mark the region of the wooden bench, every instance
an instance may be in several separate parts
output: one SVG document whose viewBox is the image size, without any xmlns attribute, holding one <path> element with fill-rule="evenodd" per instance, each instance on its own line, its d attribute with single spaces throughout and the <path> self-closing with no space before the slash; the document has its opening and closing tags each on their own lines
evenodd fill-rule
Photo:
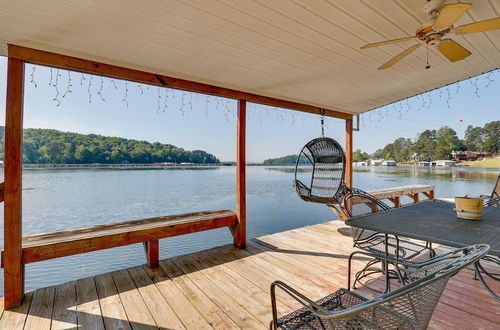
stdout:
<svg viewBox="0 0 500 330">
<path fill-rule="evenodd" d="M 408 186 L 403 186 L 387 188 L 377 190 L 367 191 L 371 195 L 380 200 L 388 200 L 392 202 L 394 207 L 397 208 L 401 206 L 401 202 L 400 198 L 403 196 L 409 196 L 415 204 L 421 200 L 419 194 L 423 194 L 425 196 L 429 199 L 434 199 L 434 193 L 435 187 L 431 185 L 406 185 Z M 368 202 L 366 199 L 360 198 L 352 198 L 351 202 L 352 205 L 363 204 L 367 204 L 371 209 L 372 213 L 377 212 L 377 207 Z M 344 219 L 344 214 L 334 205 L 329 205 L 329 207 L 339 218 Z"/>
<path fill-rule="evenodd" d="M 213 211 L 200 212 L 130 221 L 96 226 L 23 236 L 22 243 L 22 263 L 25 264 L 50 259 L 138 243 L 144 243 L 145 250 L 148 266 L 157 268 L 159 259 L 159 239 L 196 232 L 225 227 L 229 227 L 234 237 L 237 224 L 237 217 L 235 212 L 230 210 L 217 210 Z M 3 266 L 3 250 L 2 252 L 2 268 Z"/>
</svg>

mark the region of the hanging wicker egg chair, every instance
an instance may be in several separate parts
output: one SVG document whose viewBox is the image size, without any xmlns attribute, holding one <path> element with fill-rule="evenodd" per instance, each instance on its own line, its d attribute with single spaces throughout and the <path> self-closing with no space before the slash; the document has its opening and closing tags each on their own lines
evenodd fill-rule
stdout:
<svg viewBox="0 0 500 330">
<path fill-rule="evenodd" d="M 306 201 L 327 204 L 338 203 L 342 198 L 345 193 L 344 188 L 345 156 L 342 148 L 338 142 L 331 138 L 325 137 L 319 137 L 308 142 L 302 149 L 297 159 L 295 171 L 295 187 L 299 196 Z M 311 173 L 310 182 L 306 184 L 298 179 L 298 173 L 309 170 Z"/>
</svg>

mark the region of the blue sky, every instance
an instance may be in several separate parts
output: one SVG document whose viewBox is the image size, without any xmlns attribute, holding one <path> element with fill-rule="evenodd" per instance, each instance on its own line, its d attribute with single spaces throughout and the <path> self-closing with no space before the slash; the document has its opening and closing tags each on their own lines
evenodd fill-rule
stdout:
<svg viewBox="0 0 500 330">
<path fill-rule="evenodd" d="M 171 90 L 104 78 L 99 77 L 80 74 L 63 70 L 52 69 L 52 85 L 50 69 L 36 65 L 33 76 L 33 65 L 27 64 L 26 69 L 25 111 L 24 128 L 52 128 L 65 131 L 100 134 L 173 144 L 189 150 L 200 149 L 215 154 L 220 160 L 235 160 L 235 101 L 192 93 Z M 496 71 L 449 87 L 438 90 L 392 105 L 375 110 L 361 116 L 361 130 L 354 135 L 354 148 L 370 153 L 399 137 L 414 138 L 423 129 L 436 129 L 446 124 L 456 130 L 461 139 L 467 125 L 481 126 L 490 121 L 500 119 L 500 72 Z M 319 116 L 252 104 L 248 107 L 247 139 L 247 160 L 252 161 L 261 161 L 268 158 L 297 153 L 307 141 L 320 135 Z M 325 133 L 343 143 L 345 128 L 343 120 L 326 118 Z M 4 125 L 6 73 L 6 58 L 0 56 L 0 124 Z M 68 88 L 69 77 L 71 77 L 71 92 L 63 96 Z"/>
</svg>

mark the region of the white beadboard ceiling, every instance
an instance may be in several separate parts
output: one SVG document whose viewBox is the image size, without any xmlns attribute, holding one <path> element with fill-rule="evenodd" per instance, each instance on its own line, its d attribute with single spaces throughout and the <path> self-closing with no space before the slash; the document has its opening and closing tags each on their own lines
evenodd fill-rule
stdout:
<svg viewBox="0 0 500 330">
<path fill-rule="evenodd" d="M 473 53 L 463 61 L 450 63 L 433 49 L 430 55 L 431 69 L 425 70 L 425 48 L 422 47 L 390 69 L 379 71 L 377 67 L 415 42 L 409 41 L 401 44 L 361 50 L 360 46 L 367 43 L 413 35 L 418 26 L 429 19 L 422 9 L 427 0 L 161 0 L 137 1 L 129 0 L 0 0 L 0 40 L 4 42 L 195 81 L 355 114 L 364 112 L 383 105 L 483 73 L 500 67 L 500 30 L 452 37 Z M 470 0 L 474 7 L 454 25 L 459 25 L 500 16 L 500 0 Z"/>
</svg>

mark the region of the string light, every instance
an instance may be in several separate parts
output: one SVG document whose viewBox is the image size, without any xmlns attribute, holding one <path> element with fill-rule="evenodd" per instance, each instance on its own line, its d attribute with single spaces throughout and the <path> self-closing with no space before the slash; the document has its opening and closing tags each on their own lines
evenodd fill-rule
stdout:
<svg viewBox="0 0 500 330">
<path fill-rule="evenodd" d="M 32 71 L 30 75 L 31 79 L 31 81 L 30 81 L 35 87 L 36 88 L 37 88 L 37 84 L 34 79 L 34 76 L 36 67 L 34 64 L 32 67 Z"/>
<path fill-rule="evenodd" d="M 81 73 L 80 85 L 82 86 L 83 85 L 83 81 L 87 79 L 84 77 L 84 73 Z"/>
<path fill-rule="evenodd" d="M 491 74 L 492 74 L 490 71 L 486 77 L 487 81 L 488 79 L 486 86 L 485 84 L 485 88 L 489 88 L 487 87 L 491 86 L 489 85 L 495 81 L 491 78 Z"/>
<path fill-rule="evenodd" d="M 478 79 L 476 76 L 475 79 L 469 79 L 469 81 L 474 88 L 474 93 L 477 98 L 481 97 L 479 96 L 478 83 Z"/>
<path fill-rule="evenodd" d="M 122 98 L 122 103 L 123 101 L 128 109 L 128 107 L 129 105 L 127 100 L 128 94 L 128 83 L 129 82 L 125 81 L 125 94 L 123 100 Z"/>
<path fill-rule="evenodd" d="M 165 113 L 168 109 L 168 90 L 167 88 L 163 89 L 165 90 L 165 95 L 164 99 L 163 112 Z"/>
<path fill-rule="evenodd" d="M 141 84 L 138 84 L 137 86 L 139 89 L 141 93 L 142 96 L 143 93 L 144 92 Z"/>
<path fill-rule="evenodd" d="M 157 114 L 159 114 L 160 110 L 161 96 L 160 92 L 161 92 L 159 87 L 157 87 Z"/>
<path fill-rule="evenodd" d="M 111 82 L 115 89 L 116 90 L 118 90 L 118 88 L 114 80 L 112 79 L 111 78 Z"/>
<path fill-rule="evenodd" d="M 431 92 L 429 92 L 427 93 L 428 97 L 428 103 L 427 110 L 431 110 L 430 109 L 432 105 L 432 99 Z"/>
<path fill-rule="evenodd" d="M 53 70 L 54 69 L 50 68 L 50 77 L 49 86 L 51 86 L 53 81 Z"/>
<path fill-rule="evenodd" d="M 457 87 L 455 93 L 458 94 L 460 89 L 460 82 L 457 82 L 456 85 Z"/>
<path fill-rule="evenodd" d="M 103 96 L 102 97 L 102 93 L 104 82 L 102 75 L 100 78 L 100 88 L 98 92 L 97 93 L 100 97 L 103 102 L 105 102 L 105 100 Z"/>
<path fill-rule="evenodd" d="M 89 103 L 93 102 L 92 101 L 92 98 L 91 89 L 93 77 L 91 74 L 90 77 L 88 87 L 87 89 L 89 97 Z M 82 79 L 84 79 L 83 77 L 83 73 L 82 75 Z"/>
<path fill-rule="evenodd" d="M 73 86 L 72 84 L 71 71 L 68 70 L 67 72 L 68 74 L 68 81 L 67 88 L 65 92 L 62 97 L 65 98 L 67 94 L 72 93 L 71 87 Z"/>
<path fill-rule="evenodd" d="M 451 110 L 451 104 L 450 106 L 451 96 L 449 84 L 447 87 L 446 85 L 447 97 L 447 101 L 446 99 L 447 105 L 449 110 Z"/>
<path fill-rule="evenodd" d="M 61 103 L 59 99 L 60 92 L 59 91 L 58 84 L 60 75 L 59 68 L 56 73 L 55 83 L 53 85 L 56 91 L 56 94 L 53 100 L 57 102 L 57 105 L 55 106 L 59 107 Z M 52 69 L 51 71 L 51 76 L 52 74 Z M 52 76 L 51 77 L 52 79 Z"/>
<path fill-rule="evenodd" d="M 180 113 L 181 111 L 182 116 L 184 116 L 185 112 L 184 114 L 185 100 L 185 91 L 182 91 L 181 102 Z"/>
</svg>

